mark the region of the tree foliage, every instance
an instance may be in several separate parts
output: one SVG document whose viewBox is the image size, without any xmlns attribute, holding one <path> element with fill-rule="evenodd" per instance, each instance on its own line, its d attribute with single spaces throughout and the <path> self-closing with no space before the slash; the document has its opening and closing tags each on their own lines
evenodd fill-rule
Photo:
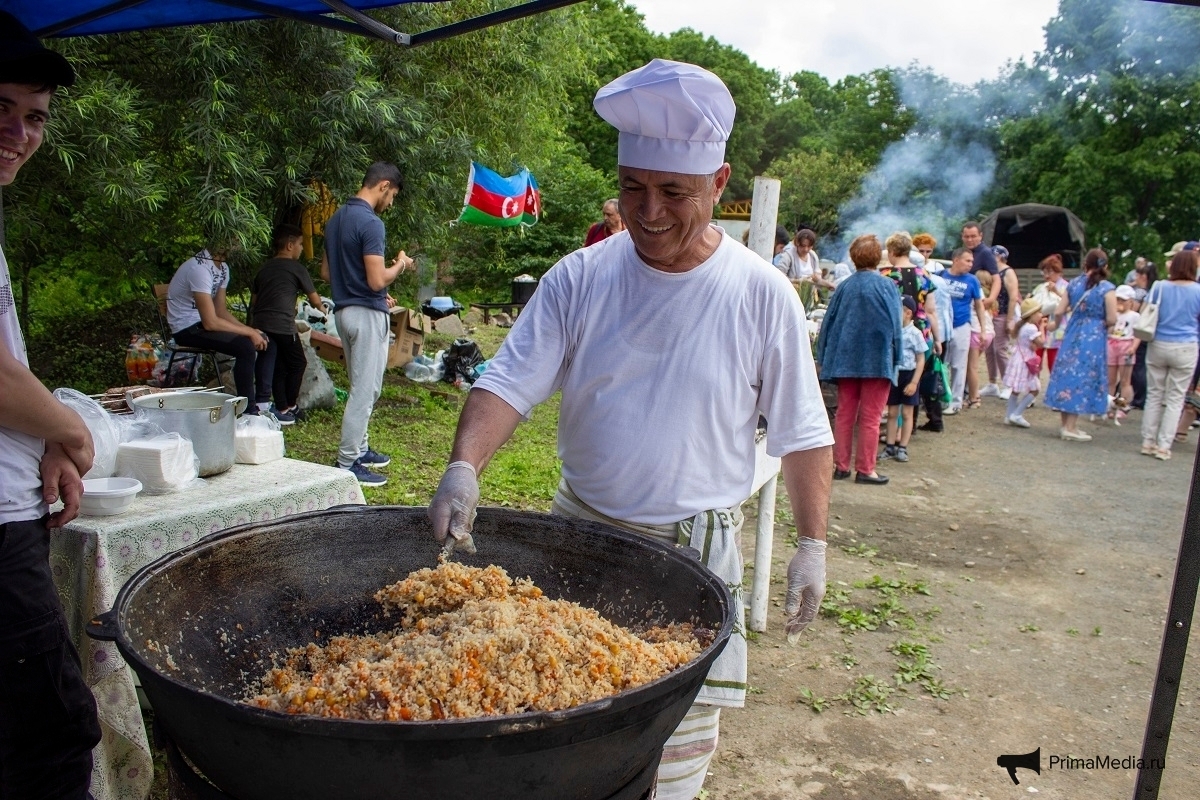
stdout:
<svg viewBox="0 0 1200 800">
<path fill-rule="evenodd" d="M 539 274 L 580 243 L 603 200 L 616 194 L 616 132 L 591 109 L 597 88 L 655 57 L 695 62 L 717 73 L 729 87 L 739 110 L 726 155 L 734 169 L 727 198 L 749 198 L 754 176 L 768 173 L 782 180 L 781 221 L 832 233 L 868 218 L 915 227 L 914 215 L 951 224 L 1001 204 L 1035 201 L 1069 206 L 1086 222 L 1089 239 L 1117 254 L 1158 252 L 1174 240 L 1194 238 L 1200 202 L 1190 190 L 1200 179 L 1200 71 L 1190 49 L 1200 36 L 1200 10 L 1129 0 L 1064 0 L 1046 30 L 1046 49 L 1030 64 L 1016 63 L 997 81 L 959 87 L 916 65 L 830 80 L 810 71 L 783 77 L 711 37 L 686 29 L 665 36 L 651 32 L 628 0 L 594 1 L 409 50 L 283 20 L 171 29 L 55 41 L 79 68 L 80 82 L 57 97 L 46 146 L 4 193 L 8 258 L 24 320 L 35 327 L 66 310 L 94 312 L 139 297 L 199 247 L 220 240 L 240 240 L 244 254 L 234 262 L 234 288 L 244 286 L 264 253 L 271 225 L 295 218 L 319 180 L 341 201 L 356 191 L 367 163 L 381 159 L 398 163 L 408 184 L 385 220 L 392 249 L 419 250 L 438 267 L 438 286 L 485 299 L 501 298 L 514 274 Z M 468 162 L 472 157 L 505 174 L 527 166 L 540 181 L 545 217 L 523 232 L 451 225 L 461 206 Z M 493 9 L 493 0 L 458 0 L 454 3 L 419 3 L 373 12 L 398 30 L 419 31 Z M 406 303 L 415 300 L 415 278 L 408 276 L 396 292 Z M 963 177 L 969 160 L 980 168 Z"/>
<path fill-rule="evenodd" d="M 1042 90 L 1039 111 L 1004 121 L 999 127 L 1002 180 L 995 197 L 997 201 L 1037 201 L 1068 206 L 1086 222 L 1089 244 L 1102 246 L 1116 256 L 1159 253 L 1173 241 L 1195 238 L 1200 201 L 1193 190 L 1200 178 L 1200 67 L 1193 56 L 1194 43 L 1200 34 L 1200 10 L 1128 0 L 1061 0 L 1059 13 L 1046 27 L 1047 46 L 1031 71 Z"/>
</svg>

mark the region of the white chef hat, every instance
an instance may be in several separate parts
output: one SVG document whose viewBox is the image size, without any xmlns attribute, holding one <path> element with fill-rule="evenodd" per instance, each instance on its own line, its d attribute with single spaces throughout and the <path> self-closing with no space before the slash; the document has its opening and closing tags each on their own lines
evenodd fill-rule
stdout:
<svg viewBox="0 0 1200 800">
<path fill-rule="evenodd" d="M 688 174 L 712 174 L 724 163 L 725 146 L 731 132 L 736 108 L 728 88 L 716 75 L 695 65 L 656 58 L 644 66 L 618 77 L 598 91 L 593 104 L 598 114 L 618 130 L 618 166 Z"/>
</svg>

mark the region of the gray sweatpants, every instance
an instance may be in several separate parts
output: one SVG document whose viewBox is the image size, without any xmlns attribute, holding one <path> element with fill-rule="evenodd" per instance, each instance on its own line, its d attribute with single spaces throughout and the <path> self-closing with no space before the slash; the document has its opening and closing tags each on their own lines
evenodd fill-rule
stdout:
<svg viewBox="0 0 1200 800">
<path fill-rule="evenodd" d="M 952 398 L 952 406 L 961 408 L 963 404 L 967 372 L 967 365 L 970 348 L 970 323 L 966 323 L 954 328 L 952 336 L 945 344 L 945 360 L 950 370 Z"/>
<path fill-rule="evenodd" d="M 335 315 L 350 382 L 349 395 L 344 409 L 337 463 L 341 468 L 349 468 L 368 448 L 368 425 L 374 404 L 380 395 L 388 354 L 389 332 L 389 319 L 387 313 L 363 306 L 346 306 L 337 308 Z"/>
</svg>

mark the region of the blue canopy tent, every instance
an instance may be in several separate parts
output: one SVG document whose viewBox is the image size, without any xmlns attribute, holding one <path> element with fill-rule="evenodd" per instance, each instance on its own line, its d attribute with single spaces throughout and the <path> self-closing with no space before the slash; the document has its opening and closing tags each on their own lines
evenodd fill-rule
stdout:
<svg viewBox="0 0 1200 800">
<path fill-rule="evenodd" d="M 354 34 L 376 38 L 410 47 L 450 37 L 576 3 L 581 0 L 535 0 L 415 34 L 397 32 L 366 14 L 365 10 L 398 5 L 416 0 L 226 0 L 30 0 L 4 0 L 0 6 L 13 14 L 40 37 L 77 36 L 131 31 L 151 28 L 275 18 L 289 19 Z"/>
</svg>

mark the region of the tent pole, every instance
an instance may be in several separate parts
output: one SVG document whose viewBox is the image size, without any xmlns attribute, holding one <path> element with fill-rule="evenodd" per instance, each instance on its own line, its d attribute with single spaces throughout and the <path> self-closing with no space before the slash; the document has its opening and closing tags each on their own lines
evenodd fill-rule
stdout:
<svg viewBox="0 0 1200 800">
<path fill-rule="evenodd" d="M 108 5 L 102 6 L 80 15 L 63 21 L 57 24 L 38 30 L 35 35 L 39 38 L 53 37 L 72 28 L 83 25 L 132 7 L 143 4 L 146 0 L 119 0 Z"/>
<path fill-rule="evenodd" d="M 1140 758 L 1134 800 L 1157 800 L 1159 792 L 1190 631 L 1200 580 L 1200 471 L 1194 463 L 1189 497 L 1157 671 Z M 1196 459 L 1200 463 L 1200 450 Z"/>
<path fill-rule="evenodd" d="M 412 37 L 408 34 L 396 32 L 389 27 L 360 11 L 339 0 L 320 0 L 320 2 L 337 12 L 351 19 L 375 37 L 401 45 L 409 45 Z"/>
<path fill-rule="evenodd" d="M 495 25 L 574 4 L 581 0 L 535 0 L 512 7 L 411 35 L 411 47 L 452 37 Z"/>
</svg>

